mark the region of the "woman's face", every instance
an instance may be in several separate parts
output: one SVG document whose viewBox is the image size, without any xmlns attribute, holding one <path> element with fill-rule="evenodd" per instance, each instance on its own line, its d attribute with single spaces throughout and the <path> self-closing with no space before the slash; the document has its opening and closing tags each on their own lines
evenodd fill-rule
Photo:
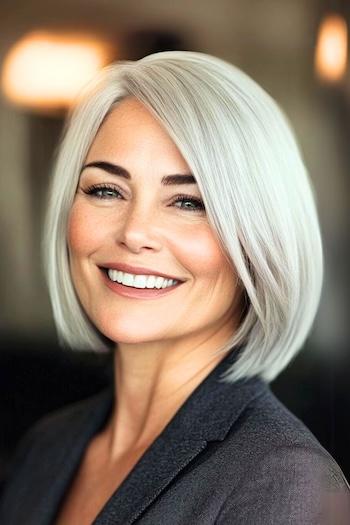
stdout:
<svg viewBox="0 0 350 525">
<path fill-rule="evenodd" d="M 190 174 L 189 167 L 170 137 L 154 117 L 133 97 L 124 100 L 108 115 L 91 146 L 84 164 L 102 162 L 107 164 L 83 168 L 74 202 L 69 216 L 68 239 L 71 271 L 74 285 L 79 298 L 90 319 L 104 335 L 115 342 L 137 343 L 179 339 L 225 331 L 227 338 L 233 331 L 232 305 L 238 293 L 235 274 L 224 256 L 217 239 L 209 226 L 206 214 L 200 203 L 201 196 L 196 183 L 162 183 L 163 178 L 173 174 L 182 176 Z M 123 264 L 149 269 L 152 275 L 163 274 L 181 281 L 179 285 L 166 288 L 143 289 L 114 282 L 118 268 Z M 108 275 L 107 268 L 116 270 Z M 155 281 L 151 279 L 147 282 L 152 286 Z M 141 270 L 134 273 L 144 274 Z"/>
</svg>

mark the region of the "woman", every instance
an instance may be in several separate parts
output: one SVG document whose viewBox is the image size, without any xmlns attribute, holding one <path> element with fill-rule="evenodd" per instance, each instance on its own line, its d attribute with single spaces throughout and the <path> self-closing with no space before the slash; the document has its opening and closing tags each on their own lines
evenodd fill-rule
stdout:
<svg viewBox="0 0 350 525">
<path fill-rule="evenodd" d="M 48 282 L 60 341 L 73 347 L 114 352 L 114 385 L 97 395 L 48 416 L 34 426 L 19 446 L 2 504 L 1 524 L 103 525 L 214 524 L 298 524 L 341 523 L 349 517 L 349 486 L 340 468 L 301 421 L 294 417 L 274 396 L 268 385 L 294 357 L 309 333 L 319 302 L 323 272 L 321 240 L 316 210 L 308 177 L 290 128 L 276 103 L 251 79 L 235 67 L 215 57 L 193 52 L 162 52 L 135 61 L 120 62 L 105 68 L 83 93 L 69 118 L 57 159 L 51 191 L 44 246 Z"/>
</svg>

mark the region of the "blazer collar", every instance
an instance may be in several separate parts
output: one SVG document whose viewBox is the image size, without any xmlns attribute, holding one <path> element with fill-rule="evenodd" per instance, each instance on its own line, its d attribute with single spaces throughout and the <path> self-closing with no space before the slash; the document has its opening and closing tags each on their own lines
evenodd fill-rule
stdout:
<svg viewBox="0 0 350 525">
<path fill-rule="evenodd" d="M 152 502 L 167 486 L 179 472 L 205 448 L 208 442 L 216 440 L 223 440 L 239 416 L 248 404 L 256 397 L 266 392 L 268 386 L 262 379 L 255 377 L 230 383 L 222 383 L 222 375 L 237 359 L 239 349 L 235 350 L 221 360 L 217 365 L 192 393 L 165 428 L 148 449 L 96 518 L 92 525 L 128 525 L 134 523 L 138 518 Z M 153 480 L 150 484 L 150 475 Z"/>
</svg>

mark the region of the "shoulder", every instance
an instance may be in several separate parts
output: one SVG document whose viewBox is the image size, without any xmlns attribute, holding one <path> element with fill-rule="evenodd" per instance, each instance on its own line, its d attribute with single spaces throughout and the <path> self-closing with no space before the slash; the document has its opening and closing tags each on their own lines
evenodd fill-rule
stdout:
<svg viewBox="0 0 350 525">
<path fill-rule="evenodd" d="M 234 515 L 238 523 L 274 524 L 301 523 L 306 524 L 347 523 L 346 519 L 350 519 L 350 487 L 340 467 L 303 422 L 293 414 L 281 403 L 267 385 L 266 391 L 249 404 L 225 439 L 225 447 L 228 455 L 235 464 L 235 472 L 227 479 L 229 490 L 217 523 L 221 525 L 231 523 Z M 338 521 L 328 521 L 338 516 Z"/>
<path fill-rule="evenodd" d="M 306 472 L 308 468 L 319 466 L 329 471 L 330 477 L 329 482 L 339 483 L 341 485 L 348 484 L 345 477 L 337 463 L 303 422 L 288 409 L 274 394 L 267 384 L 265 391 L 248 405 L 228 437 L 236 444 L 241 441 L 246 443 L 249 450 L 249 456 L 254 460 L 255 466 L 257 461 L 270 465 L 270 468 L 279 467 L 283 461 L 291 464 L 294 458 L 295 463 L 302 466 Z"/>
<path fill-rule="evenodd" d="M 59 409 L 50 412 L 34 423 L 24 434 L 17 445 L 9 466 L 8 472 L 5 478 L 4 493 L 11 491 L 11 487 L 31 474 L 32 469 L 38 470 L 38 464 L 50 463 L 50 458 L 58 454 L 63 454 L 72 442 L 76 443 L 80 440 L 85 440 L 98 427 L 104 416 L 111 400 L 111 388 L 107 387 L 97 394 L 67 405 Z"/>
</svg>

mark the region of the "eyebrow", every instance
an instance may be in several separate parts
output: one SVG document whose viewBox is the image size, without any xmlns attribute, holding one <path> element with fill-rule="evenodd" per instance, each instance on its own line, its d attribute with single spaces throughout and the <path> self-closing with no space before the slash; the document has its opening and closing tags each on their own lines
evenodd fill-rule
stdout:
<svg viewBox="0 0 350 525">
<path fill-rule="evenodd" d="M 129 172 L 124 168 L 118 165 L 103 161 L 94 161 L 96 162 L 91 162 L 83 166 L 80 172 L 80 175 L 83 170 L 89 167 L 95 167 L 103 170 L 113 175 L 120 176 L 130 181 L 131 177 Z M 194 184 L 197 184 L 195 177 L 191 174 L 174 174 L 162 177 L 161 182 L 164 185 Z"/>
</svg>

